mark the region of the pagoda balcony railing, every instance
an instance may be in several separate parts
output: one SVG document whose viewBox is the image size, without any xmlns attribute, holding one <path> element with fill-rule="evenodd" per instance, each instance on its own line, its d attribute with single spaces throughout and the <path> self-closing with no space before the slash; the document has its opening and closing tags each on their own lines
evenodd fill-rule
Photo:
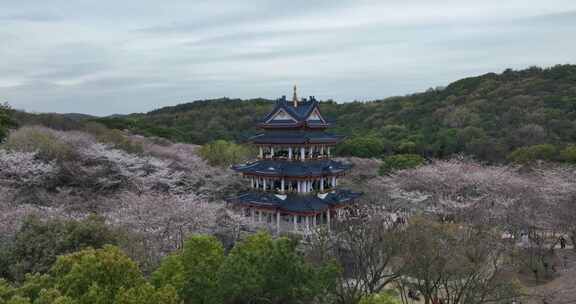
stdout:
<svg viewBox="0 0 576 304">
<path fill-rule="evenodd" d="M 264 156 L 263 158 L 258 157 L 257 160 L 271 160 L 290 161 L 302 161 L 300 157 L 294 157 L 290 159 L 286 156 L 276 156 L 272 157 L 268 156 Z M 321 160 L 332 159 L 332 157 L 327 155 L 317 155 L 319 156 L 314 156 L 311 158 L 305 158 L 304 161 L 315 160 Z"/>
<path fill-rule="evenodd" d="M 301 195 L 318 194 L 325 194 L 333 191 L 336 190 L 336 187 L 329 186 L 325 186 L 323 190 L 317 189 L 313 189 L 312 191 L 306 192 L 298 192 L 297 189 L 285 189 L 283 192 L 280 188 L 270 189 L 266 189 L 266 190 L 259 188 L 250 188 L 253 190 L 259 192 L 272 192 L 275 194 L 281 195 L 286 194 L 297 194 Z"/>
</svg>

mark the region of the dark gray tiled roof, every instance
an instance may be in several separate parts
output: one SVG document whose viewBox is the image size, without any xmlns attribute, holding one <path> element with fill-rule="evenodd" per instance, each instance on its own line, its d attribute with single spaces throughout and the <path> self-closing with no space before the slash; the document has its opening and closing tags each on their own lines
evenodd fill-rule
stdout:
<svg viewBox="0 0 576 304">
<path fill-rule="evenodd" d="M 311 177 L 328 176 L 343 173 L 351 168 L 352 165 L 332 160 L 321 160 L 299 161 L 289 161 L 262 160 L 251 163 L 232 166 L 232 169 L 239 172 L 249 174 L 279 177 L 285 176 L 286 177 Z"/>
<path fill-rule="evenodd" d="M 318 144 L 325 143 L 337 143 L 344 139 L 344 136 L 336 135 L 322 131 L 309 131 L 296 130 L 292 131 L 267 131 L 255 136 L 250 139 L 253 143 L 260 144 L 272 144 L 276 143 L 295 144 L 318 143 Z"/>
<path fill-rule="evenodd" d="M 284 196 L 278 195 L 268 192 L 249 192 L 242 194 L 237 197 L 227 200 L 232 204 L 275 209 L 282 211 L 289 212 L 321 212 L 331 207 L 351 204 L 357 198 L 361 196 L 361 193 L 352 192 L 347 190 L 336 190 L 323 195 L 322 197 L 316 194 L 309 194 L 305 195 L 299 194 L 289 194 Z"/>
<path fill-rule="evenodd" d="M 285 97 L 281 97 L 283 98 L 278 99 L 274 108 L 261 122 L 267 125 L 276 125 L 280 126 L 293 125 L 297 125 L 305 123 L 311 127 L 324 127 L 328 124 L 320 120 L 313 120 L 307 121 L 308 116 L 310 115 L 319 104 L 319 103 L 316 99 L 312 97 L 308 100 L 301 100 L 295 108 L 292 101 L 287 101 Z M 284 110 L 291 116 L 297 121 L 288 120 L 273 120 L 268 122 L 280 109 Z"/>
</svg>

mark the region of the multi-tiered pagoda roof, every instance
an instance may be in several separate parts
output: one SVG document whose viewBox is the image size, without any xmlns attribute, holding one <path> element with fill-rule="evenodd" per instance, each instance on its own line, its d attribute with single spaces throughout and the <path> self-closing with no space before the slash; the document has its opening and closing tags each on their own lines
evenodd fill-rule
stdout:
<svg viewBox="0 0 576 304">
<path fill-rule="evenodd" d="M 308 226 L 310 218 L 315 222 L 327 218 L 329 223 L 330 214 L 336 210 L 353 204 L 361 194 L 346 190 L 336 189 L 338 179 L 351 169 L 351 165 L 332 159 L 332 148 L 342 141 L 344 137 L 326 132 L 330 124 L 320 112 L 320 103 L 313 97 L 299 101 L 295 91 L 293 99 L 289 101 L 284 97 L 277 100 L 272 111 L 257 125 L 263 132 L 251 138 L 250 142 L 259 149 L 258 160 L 231 167 L 249 180 L 252 190 L 229 200 L 230 203 L 245 210 L 251 210 L 253 215 L 255 210 L 269 216 L 271 212 L 276 215 L 279 226 L 281 217 L 291 216 L 295 226 L 304 217 Z"/>
</svg>

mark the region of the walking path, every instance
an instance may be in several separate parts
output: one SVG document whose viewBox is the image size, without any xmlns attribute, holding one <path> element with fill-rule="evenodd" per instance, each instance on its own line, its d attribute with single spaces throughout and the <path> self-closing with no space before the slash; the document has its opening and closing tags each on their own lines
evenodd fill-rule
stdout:
<svg viewBox="0 0 576 304">
<path fill-rule="evenodd" d="M 524 302 L 530 304 L 541 304 L 545 303 L 552 304 L 576 304 L 576 253 L 573 249 L 567 250 L 568 249 L 560 250 L 560 248 L 557 252 L 561 264 L 558 271 L 560 276 L 545 284 L 533 287 L 529 289 L 529 293 L 535 297 Z M 544 300 L 548 302 L 543 302 Z"/>
</svg>

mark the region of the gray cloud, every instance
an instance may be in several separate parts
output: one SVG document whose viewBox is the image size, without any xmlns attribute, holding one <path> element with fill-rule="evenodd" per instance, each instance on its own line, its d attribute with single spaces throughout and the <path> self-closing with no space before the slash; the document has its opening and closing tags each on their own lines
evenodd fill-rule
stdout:
<svg viewBox="0 0 576 304">
<path fill-rule="evenodd" d="M 146 111 L 163 106 L 204 98 L 229 97 L 276 97 L 287 93 L 292 84 L 297 83 L 304 94 L 343 101 L 376 99 L 420 91 L 464 77 L 512 68 L 576 62 L 576 41 L 570 38 L 576 35 L 576 2 L 569 0 L 550 0 L 545 3 L 535 0 L 487 0 L 480 2 L 448 0 L 407 0 L 402 2 L 325 0 L 268 1 L 255 0 L 248 3 L 230 0 L 214 1 L 171 1 L 164 4 L 154 0 L 99 1 L 95 2 L 55 0 L 41 1 L 4 0 L 0 7 L 0 100 L 6 100 L 17 108 L 33 111 L 62 112 L 80 112 L 100 115 Z"/>
</svg>

